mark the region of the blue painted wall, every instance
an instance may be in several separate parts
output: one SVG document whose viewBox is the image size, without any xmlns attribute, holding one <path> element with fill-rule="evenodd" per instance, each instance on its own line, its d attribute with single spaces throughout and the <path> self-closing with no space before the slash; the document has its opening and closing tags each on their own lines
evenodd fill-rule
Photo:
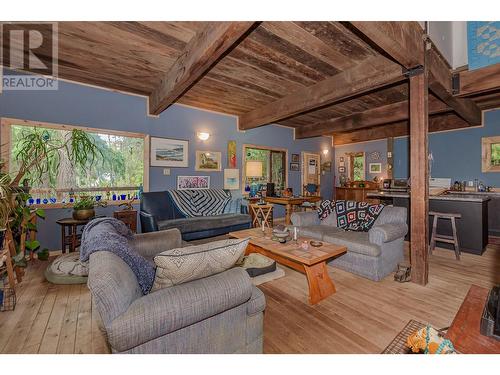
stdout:
<svg viewBox="0 0 500 375">
<path fill-rule="evenodd" d="M 365 179 L 371 181 L 377 176 L 380 178 L 386 178 L 387 174 L 387 142 L 384 138 L 383 140 L 378 140 L 367 142 L 344 145 L 339 146 L 335 146 L 335 163 L 338 169 L 339 157 L 344 157 L 345 164 L 347 169 L 347 160 L 345 154 L 355 152 L 365 152 L 365 166 L 366 170 Z M 378 174 L 373 174 L 369 173 L 369 163 L 382 163 L 382 173 Z M 372 160 L 369 154 L 375 151 L 379 152 L 380 156 L 380 160 Z M 339 174 L 337 169 L 336 171 L 336 186 L 340 186 L 339 179 Z"/>
<path fill-rule="evenodd" d="M 241 174 L 242 148 L 244 143 L 284 148 L 288 149 L 290 159 L 292 153 L 298 153 L 302 151 L 319 152 L 324 149 L 330 150 L 326 160 L 332 155 L 331 138 L 323 137 L 294 141 L 292 129 L 274 125 L 243 132 L 238 132 L 236 117 L 218 114 L 177 105 L 171 107 L 161 114 L 159 118 L 147 117 L 146 112 L 146 98 L 65 82 L 59 82 L 59 89 L 55 91 L 4 91 L 0 96 L 0 116 L 23 119 L 143 133 L 161 137 L 169 137 L 189 140 L 189 168 L 171 168 L 171 176 L 163 176 L 163 168 L 150 167 L 150 192 L 175 188 L 177 175 L 206 175 L 207 173 L 194 171 L 195 150 L 222 151 L 223 168 L 227 165 L 227 140 L 236 140 L 238 166 Z M 60 247 L 60 238 L 59 229 L 55 223 L 58 218 L 70 216 L 71 209 L 53 209 L 47 211 L 47 219 L 39 224 L 39 237 L 43 246 L 53 250 Z M 332 171 L 322 176 L 321 193 L 324 197 L 332 197 Z M 300 172 L 289 172 L 288 184 L 296 192 L 300 192 Z M 223 172 L 211 172 L 211 187 L 223 188 Z M 210 139 L 204 143 L 195 137 L 196 131 L 208 131 L 211 135 Z M 103 214 L 110 215 L 113 208 L 100 209 Z M 275 216 L 283 216 L 284 212 L 278 208 Z M 240 190 L 233 193 L 240 194 Z"/>
<path fill-rule="evenodd" d="M 452 181 L 473 180 L 477 178 L 486 184 L 491 186 L 500 187 L 500 173 L 481 173 L 481 138 L 491 136 L 500 136 L 500 110 L 494 110 L 492 111 L 484 112 L 484 126 L 475 128 L 430 134 L 429 139 L 429 151 L 432 152 L 434 160 L 432 164 L 431 173 L 432 177 L 450 177 Z M 409 154 L 408 137 L 394 139 L 394 178 L 408 178 L 409 174 Z"/>
</svg>

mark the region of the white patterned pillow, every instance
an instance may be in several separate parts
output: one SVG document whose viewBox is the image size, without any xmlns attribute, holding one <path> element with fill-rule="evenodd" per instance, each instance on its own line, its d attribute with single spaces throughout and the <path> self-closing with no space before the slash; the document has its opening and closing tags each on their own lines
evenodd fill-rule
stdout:
<svg viewBox="0 0 500 375">
<path fill-rule="evenodd" d="M 243 256 L 250 239 L 227 239 L 208 243 L 200 245 L 192 246 L 164 251 L 154 257 L 154 262 L 157 267 L 154 283 L 151 291 L 184 283 L 213 275 L 232 268 Z"/>
</svg>

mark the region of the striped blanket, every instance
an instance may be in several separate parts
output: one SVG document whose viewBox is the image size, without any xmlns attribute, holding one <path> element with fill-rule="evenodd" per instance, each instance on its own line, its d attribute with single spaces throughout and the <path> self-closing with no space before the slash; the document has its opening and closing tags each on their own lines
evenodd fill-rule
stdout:
<svg viewBox="0 0 500 375">
<path fill-rule="evenodd" d="M 213 216 L 222 214 L 225 207 L 231 199 L 231 192 L 221 189 L 207 189 L 205 190 L 169 190 L 168 192 L 172 200 L 180 212 L 186 217 L 192 217 Z"/>
</svg>

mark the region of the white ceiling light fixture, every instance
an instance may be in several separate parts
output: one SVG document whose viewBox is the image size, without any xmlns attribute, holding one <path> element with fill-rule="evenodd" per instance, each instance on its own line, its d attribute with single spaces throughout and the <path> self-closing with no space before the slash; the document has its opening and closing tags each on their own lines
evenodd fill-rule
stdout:
<svg viewBox="0 0 500 375">
<path fill-rule="evenodd" d="M 202 140 L 200 141 L 205 141 L 209 139 L 210 135 L 208 132 L 197 132 L 196 134 L 198 139 Z"/>
</svg>

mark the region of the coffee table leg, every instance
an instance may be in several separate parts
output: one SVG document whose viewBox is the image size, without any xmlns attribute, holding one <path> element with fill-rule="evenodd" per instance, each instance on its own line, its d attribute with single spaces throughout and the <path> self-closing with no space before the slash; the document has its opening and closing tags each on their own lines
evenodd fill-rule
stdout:
<svg viewBox="0 0 500 375">
<path fill-rule="evenodd" d="M 305 272 L 307 277 L 309 288 L 309 304 L 315 304 L 335 293 L 336 289 L 333 282 L 329 276 L 325 262 L 321 262 L 316 264 L 312 266 L 304 266 Z"/>
</svg>

